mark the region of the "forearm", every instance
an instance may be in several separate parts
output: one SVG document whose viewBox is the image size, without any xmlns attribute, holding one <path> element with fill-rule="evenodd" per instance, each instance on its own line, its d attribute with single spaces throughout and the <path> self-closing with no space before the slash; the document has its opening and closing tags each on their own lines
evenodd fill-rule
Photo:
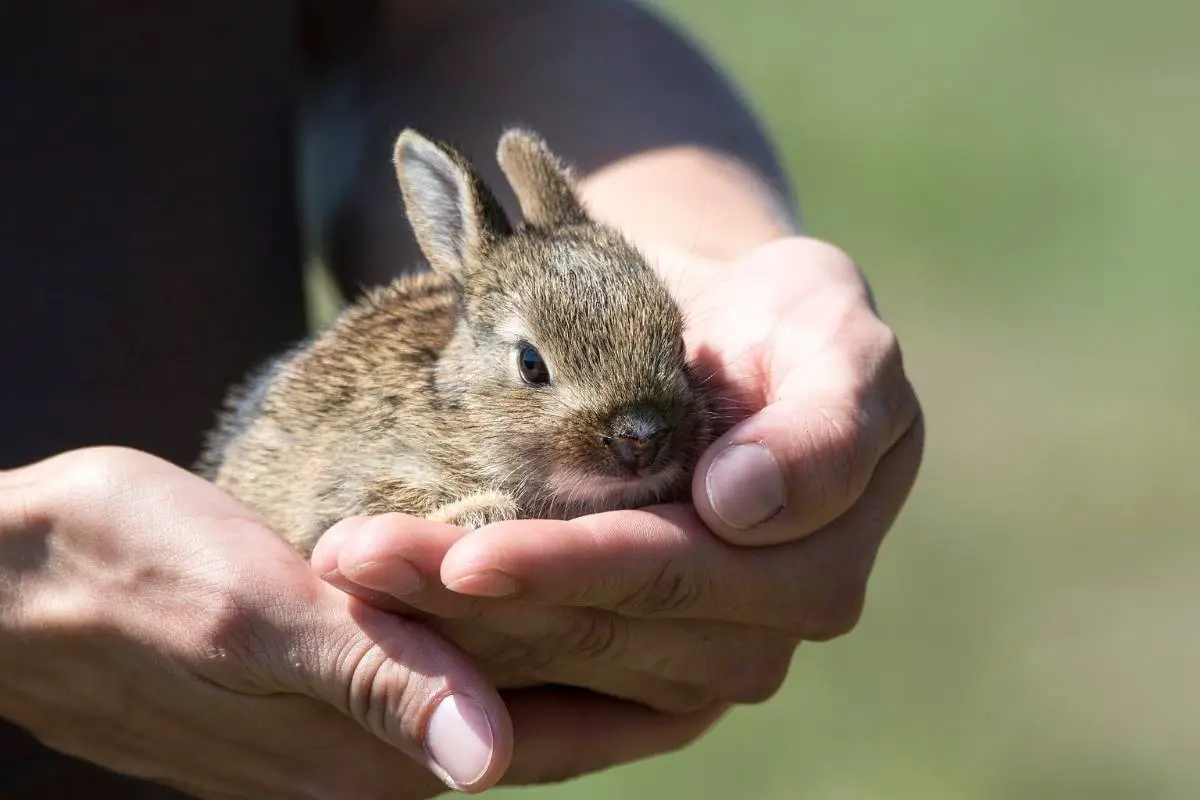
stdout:
<svg viewBox="0 0 1200 800">
<path fill-rule="evenodd" d="M 460 145 L 496 187 L 505 186 L 494 158 L 495 141 L 505 125 L 523 124 L 537 129 L 581 174 L 583 195 L 596 216 L 623 229 L 647 249 L 667 248 L 724 259 L 796 229 L 795 214 L 784 173 L 753 113 L 727 80 L 680 34 L 638 5 L 607 0 L 555 3 L 517 0 L 504 3 L 447 3 L 434 21 L 406 27 L 420 32 L 421 41 L 400 40 L 405 25 L 381 23 L 359 68 L 364 150 L 335 232 L 333 252 L 340 269 L 360 280 L 365 273 L 374 279 L 412 253 L 398 213 L 387 156 L 398 129 L 413 124 Z M 502 200 L 515 209 L 511 195 L 501 188 Z M 397 15 L 407 4 L 395 2 L 392 7 Z"/>
<path fill-rule="evenodd" d="M 585 177 L 581 183 L 582 196 L 594 215 L 620 228 L 654 259 L 669 259 L 675 256 L 696 257 L 716 261 L 729 261 L 769 241 L 800 232 L 798 219 L 789 203 L 760 172 L 729 152 L 687 146 L 669 148 L 623 158 Z"/>
</svg>

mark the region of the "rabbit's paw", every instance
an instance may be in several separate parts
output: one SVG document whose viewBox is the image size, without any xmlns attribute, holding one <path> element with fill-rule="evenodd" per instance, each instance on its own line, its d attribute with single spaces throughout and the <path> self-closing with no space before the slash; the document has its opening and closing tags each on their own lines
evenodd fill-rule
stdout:
<svg viewBox="0 0 1200 800">
<path fill-rule="evenodd" d="M 470 495 L 440 507 L 426 518 L 431 521 L 455 525 L 471 531 L 491 523 L 519 518 L 519 509 L 515 501 L 509 496 L 499 492 L 486 491 Z"/>
</svg>

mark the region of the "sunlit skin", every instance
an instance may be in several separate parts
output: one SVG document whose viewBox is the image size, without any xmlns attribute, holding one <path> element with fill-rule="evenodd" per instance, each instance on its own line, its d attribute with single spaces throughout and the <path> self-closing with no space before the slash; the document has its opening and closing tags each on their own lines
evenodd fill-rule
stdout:
<svg viewBox="0 0 1200 800">
<path fill-rule="evenodd" d="M 581 186 L 590 211 L 634 239 L 667 280 L 688 315 L 689 352 L 726 396 L 722 414 L 730 430 L 705 454 L 693 483 L 695 503 L 607 513 L 563 522 L 509 521 L 472 532 L 398 516 L 346 519 L 325 534 L 310 565 L 246 509 L 198 477 L 146 453 L 110 448 L 69 452 L 0 476 L 0 717 L 35 733 L 48 748 L 206 796 L 431 798 L 447 785 L 473 792 L 495 786 L 564 780 L 685 747 L 709 730 L 731 703 L 767 699 L 783 681 L 798 642 L 839 636 L 856 625 L 876 550 L 915 479 L 923 439 L 919 413 L 890 330 L 874 315 L 863 278 L 845 254 L 799 236 L 782 171 L 756 121 L 717 71 L 641 4 L 606 2 L 477 4 L 393 2 L 322 5 L 314 76 L 324 78 L 347 55 L 362 67 L 363 163 L 412 119 L 481 153 L 514 117 L 536 126 L 586 172 Z M 214 179 L 227 195 L 231 217 L 197 220 L 218 247 L 256 185 L 276 140 L 257 129 L 246 134 L 263 145 L 243 154 L 237 117 L 182 114 L 212 135 L 157 155 L 133 134 L 160 131 L 158 104 L 130 104 L 111 152 L 93 152 L 131 187 L 163 172 L 181 197 Z M 391 181 L 358 185 L 348 176 L 348 196 L 317 212 L 349 223 L 328 241 L 330 268 L 351 291 L 382 282 L 409 260 L 389 238 L 396 194 Z M 164 65 L 175 41 L 212 53 L 206 36 L 234 28 L 175 23 L 173 14 L 153 17 Z M 762 443 L 783 473 L 776 481 L 746 480 L 747 450 L 723 449 L 744 440 Z M 722 523 L 707 494 L 724 488 L 724 515 L 783 499 L 762 525 Z M 456 725 L 441 713 L 447 693 L 483 709 L 489 725 Z M 63 193 L 79 203 L 108 203 L 109 186 L 75 179 Z M 141 75 L 87 62 L 105 86 L 131 79 L 129 97 L 142 98 Z M 347 148 L 338 142 L 316 150 L 316 168 L 342 169 Z M 96 242 L 160 232 L 140 217 L 133 228 L 101 231 Z M 642 702 L 639 706 L 591 693 L 515 687 L 560 682 Z M 209 174 L 208 164 L 256 164 L 240 176 Z M 194 246 L 194 228 L 165 226 L 182 246 Z M 222 77 L 187 62 L 197 88 Z M 163 262 L 137 264 L 135 247 L 120 267 L 160 272 Z M 49 35 L 35 50 L 76 55 L 75 37 L 57 51 Z M 257 264 L 256 238 L 228 251 Z M 41 138 L 45 122 L 31 115 L 14 122 Z M 199 165 L 204 181 L 191 181 L 179 164 Z M 383 610 L 418 613 L 428 628 Z M 733 484 L 708 474 L 733 465 Z M 58 205 L 47 238 L 61 236 Z M 71 20 L 90 31 L 100 14 Z"/>
<path fill-rule="evenodd" d="M 722 393 L 726 432 L 702 459 L 693 483 L 694 507 L 686 505 L 604 513 L 569 521 L 509 521 L 471 532 L 397 516 L 348 520 L 330 530 L 313 555 L 314 570 L 378 605 L 418 614 L 483 663 L 491 678 L 510 686 L 547 682 L 574 684 L 672 711 L 768 698 L 780 686 L 800 640 L 824 640 L 848 632 L 858 621 L 876 551 L 914 483 L 922 451 L 923 431 L 918 404 L 905 377 L 894 333 L 876 316 L 863 275 L 842 251 L 814 239 L 792 236 L 759 246 L 729 264 L 682 254 L 658 262 L 686 310 L 688 348 Z M 786 506 L 749 535 L 721 522 L 707 496 L 705 472 L 725 446 L 746 442 L 766 443 L 785 475 Z"/>
</svg>

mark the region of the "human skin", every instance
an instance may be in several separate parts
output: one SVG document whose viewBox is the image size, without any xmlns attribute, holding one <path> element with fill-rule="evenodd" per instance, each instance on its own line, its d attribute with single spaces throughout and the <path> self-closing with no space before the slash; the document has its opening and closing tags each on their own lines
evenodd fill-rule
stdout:
<svg viewBox="0 0 1200 800">
<path fill-rule="evenodd" d="M 537 106 L 483 80 L 490 67 L 517 62 L 521 37 L 489 17 L 487 35 L 462 34 L 474 57 L 467 67 L 452 54 L 428 67 L 425 86 L 404 110 L 472 148 L 486 173 L 490 163 L 485 136 L 513 116 L 528 121 L 568 158 L 584 165 L 580 190 L 593 215 L 619 228 L 644 249 L 684 308 L 690 353 L 720 392 L 724 434 L 701 459 L 693 485 L 693 505 L 615 512 L 569 521 L 513 521 L 469 533 L 399 515 L 347 521 L 331 530 L 312 555 L 316 574 L 378 606 L 416 615 L 471 654 L 499 686 L 564 682 L 671 711 L 767 699 L 779 688 L 799 642 L 831 640 L 852 630 L 862 614 L 875 556 L 916 480 L 923 447 L 924 421 L 894 333 L 879 317 L 866 279 L 846 252 L 802 233 L 781 172 L 753 116 L 697 52 L 666 38 L 622 63 L 641 77 L 631 97 L 608 83 L 624 76 L 598 72 L 579 77 L 551 102 L 539 94 Z M 373 264 L 405 263 L 407 242 L 366 210 L 379 207 L 379 184 L 367 176 L 356 185 L 343 220 L 367 236 Z M 655 146 L 604 160 L 606 146 L 575 127 L 585 108 L 610 108 L 608 93 L 621 98 L 626 136 Z M 539 55 L 588 61 L 603 38 L 569 38 Z M 635 40 L 662 35 L 653 18 L 626 9 L 622 18 Z M 578 3 L 598 16 L 575 29 L 604 31 L 606 3 Z M 420 99 L 452 87 L 459 103 L 426 107 Z M 668 98 L 672 112 L 651 114 L 653 98 Z M 538 25 L 532 12 L 520 22 L 525 32 Z"/>
<path fill-rule="evenodd" d="M 133 450 L 88 447 L 0 474 L 0 715 L 62 753 L 204 797 L 426 797 L 449 786 L 476 792 L 493 785 L 555 781 L 677 749 L 700 735 L 722 710 L 715 706 L 678 718 L 599 696 L 566 691 L 497 692 L 454 647 L 425 628 L 385 615 L 323 584 L 251 514 L 181 468 Z M 186 382 L 173 365 L 184 362 L 197 374 L 231 352 L 205 353 L 204 342 L 230 343 L 197 324 L 195 306 L 217 297 L 232 329 L 242 296 L 263 302 L 262 325 L 233 328 L 269 340 L 267 328 L 297 316 L 285 308 L 293 294 L 285 284 L 270 298 L 254 292 L 286 278 L 288 227 L 277 200 L 287 192 L 286 153 L 275 152 L 279 103 L 254 116 L 263 64 L 246 53 L 257 48 L 269 60 L 283 45 L 248 47 L 271 11 L 254 17 L 224 78 L 237 85 L 214 97 L 199 70 L 181 70 L 167 52 L 204 50 L 207 35 L 234 13 L 228 7 L 210 17 L 193 8 L 178 23 L 171 12 L 148 12 L 136 24 L 51 26 L 38 8 L 19 13 L 16 30 L 34 31 L 31 59 L 46 80 L 16 81 L 17 91 L 47 97 L 13 124 L 18 153 L 29 156 L 25 133 L 49 120 L 72 122 L 38 137 L 26 178 L 26 197 L 3 253 L 17 265 L 44 267 L 50 252 L 80 266 L 63 269 L 58 279 L 84 283 L 64 304 L 45 283 L 24 283 L 19 268 L 5 276 L 43 293 L 24 296 L 51 325 L 15 314 L 28 341 L 43 341 L 20 364 L 81 352 L 97 357 L 87 376 L 117 376 L 118 387 L 84 384 L 72 387 L 74 407 L 54 391 L 57 376 L 78 374 L 79 361 L 49 377 L 33 370 L 28 387 L 14 381 L 18 409 L 98 407 L 92 428 L 64 415 L 62 431 L 27 423 L 3 454 L 45 452 L 43 443 L 105 437 L 105 431 L 138 431 L 146 443 L 170 441 L 179 456 L 191 434 L 165 435 L 181 398 L 154 386 L 154 379 L 203 391 L 205 381 Z M 2 794 L 32 777 L 53 794 L 59 769 L 96 776 L 21 743 L 17 761 L 0 760 Z M 468 695 L 485 708 L 490 749 L 476 719 L 474 745 L 438 715 L 446 691 Z M 69 61 L 75 48 L 102 53 L 114 44 L 131 55 L 114 68 L 80 69 Z M 254 291 L 221 280 L 230 270 L 179 269 L 194 254 L 242 268 Z M 167 310 L 123 306 L 119 290 L 84 302 L 91 279 L 105 287 L 106 279 Z M 188 90 L 176 93 L 141 74 L 138 57 L 149 55 Z M 119 320 L 127 312 L 131 319 L 82 331 L 78 317 Z M 43 239 L 45 207 L 53 209 L 58 235 Z M 183 140 L 145 141 L 144 134 L 178 130 Z M 102 93 L 103 104 L 81 102 L 76 88 Z M 108 411 L 115 397 L 135 409 L 124 416 Z M 178 95 L 179 115 L 156 119 Z M 81 172 L 53 169 L 69 155 Z M 129 344 L 117 367 L 107 351 Z M 121 783 L 124 790 L 154 795 L 152 788 Z M 122 178 L 111 185 L 91 180 L 96 175 Z M 239 82 L 238 65 L 256 74 Z M 128 383 L 140 367 L 144 384 Z M 49 31 L 66 42 L 42 41 Z M 138 282 L 160 287 L 142 294 Z"/>
<path fill-rule="evenodd" d="M 497 783 L 544 783 L 677 748 L 705 730 L 718 708 L 674 718 L 596 696 L 534 690 L 500 697 L 461 653 L 425 627 L 367 606 L 312 576 L 308 566 L 274 531 L 221 491 L 185 470 L 137 450 L 103 447 L 71 451 L 0 475 L 0 717 L 18 722 L 56 750 L 207 798 L 425 798 L 451 787 L 476 793 Z"/>
<path fill-rule="evenodd" d="M 876 547 L 915 472 L 912 442 L 920 439 L 919 416 L 887 462 L 867 456 L 843 476 L 894 488 L 831 495 L 824 512 L 802 519 L 808 480 L 790 479 L 785 511 L 763 529 L 740 532 L 719 522 L 701 492 L 695 507 L 639 511 L 566 523 L 520 523 L 463 537 L 456 528 L 415 539 L 406 523 L 399 543 L 389 539 L 393 518 L 372 532 L 348 522 L 324 544 L 353 577 L 370 584 L 371 546 L 402 555 L 433 542 L 427 595 L 413 604 L 463 603 L 430 616 L 425 628 L 405 624 L 322 586 L 239 510 L 142 454 L 86 451 L 8 473 L 0 533 L 4 562 L 0 715 L 31 729 L 53 746 L 121 771 L 145 775 L 205 796 L 428 796 L 439 789 L 424 765 L 422 714 L 449 682 L 491 704 L 488 676 L 513 686 L 548 682 L 552 677 L 685 715 L 665 715 L 580 693 L 503 693 L 516 739 L 499 724 L 486 771 L 463 789 L 484 789 L 504 772 L 513 783 L 559 779 L 672 750 L 694 740 L 718 717 L 724 701 L 765 698 L 774 690 L 798 638 L 823 639 L 852 627 Z M 368 91 L 362 175 L 391 177 L 368 158 L 409 118 L 472 146 L 484 164 L 502 118 L 526 120 L 582 168 L 591 205 L 649 249 L 696 320 L 712 316 L 712 328 L 692 327 L 692 351 L 734 364 L 748 340 L 722 339 L 712 310 L 725 295 L 721 280 L 759 288 L 759 303 L 780 298 L 780 272 L 808 275 L 785 296 L 843 299 L 842 324 L 788 317 L 792 335 L 816 344 L 814 360 L 852 365 L 824 372 L 851 378 L 829 393 L 848 412 L 870 407 L 896 380 L 862 363 L 899 364 L 892 337 L 873 318 L 861 278 L 840 253 L 791 236 L 780 173 L 755 122 L 709 66 L 641 11 L 606 2 L 494 4 L 463 19 L 461 2 L 441 4 L 423 20 L 417 3 L 387 5 L 401 25 L 360 24 L 386 53 L 406 53 L 410 63 L 373 62 L 385 77 Z M 330 261 L 347 286 L 386 278 L 407 261 L 391 190 L 354 179 L 349 197 L 328 219 Z M 424 652 L 454 653 L 430 632 L 440 631 L 474 656 L 483 675 L 451 655 L 427 683 L 406 682 L 412 660 L 400 654 L 363 686 L 345 657 L 372 642 L 420 643 Z M 792 413 L 810 407 L 795 392 L 794 365 L 746 391 L 736 414 L 749 414 L 753 395 L 774 399 L 744 424 L 770 423 L 769 407 L 789 411 L 775 459 L 790 470 L 840 461 L 789 454 Z M 651 663 L 636 663 L 596 619 L 612 620 L 611 631 L 660 631 L 669 648 Z M 487 580 L 461 578 L 502 569 L 521 585 L 523 612 L 506 601 L 476 600 Z M 851 436 L 833 436 L 822 452 L 884 444 L 873 423 Z M 540 653 L 574 640 L 575 664 L 542 663 Z M 213 664 L 232 631 L 239 658 Z M 708 672 L 692 657 L 701 642 L 719 667 Z M 731 193 L 714 222 L 712 198 Z M 596 68 L 625 42 L 615 67 Z M 650 563 L 680 571 L 645 574 Z M 743 332 L 765 354 L 767 341 Z M 745 613 L 731 621 L 730 601 Z M 63 685 L 88 690 L 64 696 Z"/>
<path fill-rule="evenodd" d="M 727 430 L 702 458 L 693 483 L 693 504 L 597 514 L 570 521 L 519 521 L 499 523 L 471 533 L 398 515 L 336 525 L 318 545 L 312 563 L 319 575 L 379 606 L 416 614 L 479 661 L 497 685 L 568 683 L 680 713 L 715 702 L 759 702 L 771 697 L 783 681 L 798 643 L 831 639 L 852 630 L 863 612 L 868 582 L 879 546 L 909 494 L 920 463 L 923 435 L 919 406 L 906 379 L 894 335 L 875 315 L 861 274 L 840 250 L 810 238 L 786 237 L 751 250 L 728 264 L 679 257 L 690 299 L 689 347 L 716 377 L 711 381 L 725 396 Z M 778 473 L 764 475 L 758 461 L 730 451 L 736 446 L 767 454 Z"/>
</svg>

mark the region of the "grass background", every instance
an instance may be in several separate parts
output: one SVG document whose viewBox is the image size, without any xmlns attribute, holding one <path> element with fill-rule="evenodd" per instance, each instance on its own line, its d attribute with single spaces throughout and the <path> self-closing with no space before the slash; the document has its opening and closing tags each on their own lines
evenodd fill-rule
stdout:
<svg viewBox="0 0 1200 800">
<path fill-rule="evenodd" d="M 927 457 L 915 494 L 880 556 L 863 622 L 849 638 L 801 648 L 785 690 L 769 703 L 740 710 L 685 752 L 550 789 L 499 792 L 510 798 L 922 798 L 1096 798 L 1200 798 L 1200 541 L 1196 510 L 1200 472 L 1200 266 L 1195 243 L 1200 221 L 1200 5 L 1193 0 L 952 0 L 668 1 L 662 5 L 722 60 L 760 111 L 787 161 L 813 234 L 845 248 L 868 270 L 887 320 L 897 329 L 928 417 Z"/>
</svg>

